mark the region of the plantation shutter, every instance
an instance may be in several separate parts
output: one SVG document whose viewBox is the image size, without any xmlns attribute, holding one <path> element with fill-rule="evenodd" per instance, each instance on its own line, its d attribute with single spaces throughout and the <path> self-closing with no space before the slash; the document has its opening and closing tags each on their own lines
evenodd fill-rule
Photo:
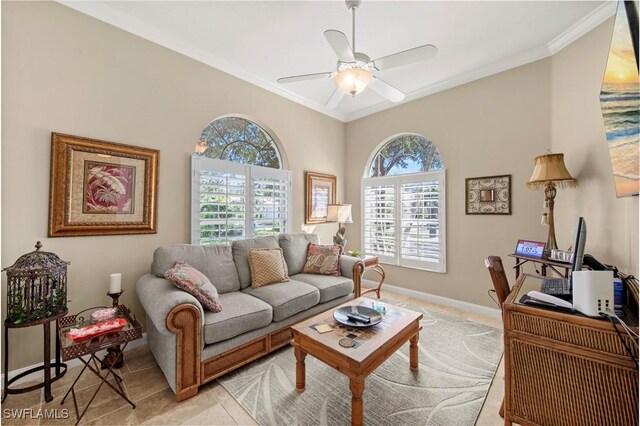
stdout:
<svg viewBox="0 0 640 426">
<path fill-rule="evenodd" d="M 384 178 L 374 178 L 370 179 L 365 179 L 363 207 L 363 219 L 364 253 L 378 256 L 381 261 L 394 261 L 396 258 L 397 250 L 395 234 L 396 234 L 396 185 Z"/>
<path fill-rule="evenodd" d="M 400 206 L 401 210 L 400 221 L 401 231 L 398 236 L 401 240 L 401 252 L 399 263 L 404 266 L 424 267 L 426 262 L 433 264 L 427 269 L 442 270 L 443 253 L 441 243 L 440 205 L 441 189 L 440 181 L 436 175 L 440 172 L 432 174 L 431 179 L 425 177 L 418 179 L 408 176 L 403 178 L 400 187 Z"/>
<path fill-rule="evenodd" d="M 445 228 L 445 175 L 443 171 L 425 173 L 371 178 L 363 178 L 363 246 L 365 254 L 378 256 L 381 262 L 442 272 L 446 271 L 445 255 L 446 251 Z"/>
<path fill-rule="evenodd" d="M 277 235 L 290 230 L 291 173 L 287 171 L 247 165 L 193 155 L 192 160 L 192 203 L 191 240 L 192 244 L 223 244 L 237 239 L 250 238 L 254 236 Z"/>
<path fill-rule="evenodd" d="M 257 167 L 252 167 L 251 174 L 253 193 L 252 211 L 253 215 L 253 224 L 254 236 L 276 235 L 286 232 L 289 228 L 291 172 L 287 171 Z"/>
</svg>

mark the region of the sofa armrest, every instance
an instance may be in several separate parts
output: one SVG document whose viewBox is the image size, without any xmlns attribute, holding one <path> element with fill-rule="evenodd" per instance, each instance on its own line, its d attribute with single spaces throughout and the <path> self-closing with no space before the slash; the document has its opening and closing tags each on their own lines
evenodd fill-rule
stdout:
<svg viewBox="0 0 640 426">
<path fill-rule="evenodd" d="M 139 300 L 146 313 L 148 319 L 152 321 L 157 330 L 163 332 L 171 332 L 167 329 L 166 322 L 169 314 L 175 307 L 186 304 L 194 305 L 200 313 L 200 324 L 204 324 L 204 311 L 200 303 L 195 297 L 188 293 L 177 288 L 164 278 L 158 277 L 152 274 L 146 274 L 139 279 L 136 285 L 136 292 Z"/>
<path fill-rule="evenodd" d="M 362 259 L 357 257 L 354 257 L 346 255 L 342 255 L 340 259 L 341 272 L 342 276 L 352 279 L 354 284 L 354 289 L 355 297 L 359 297 L 361 290 L 361 278 L 364 271 L 364 263 Z"/>
<path fill-rule="evenodd" d="M 362 267 L 364 264 L 361 258 L 346 255 L 342 255 L 340 259 L 341 272 L 342 276 L 353 279 L 354 277 L 354 271 L 357 269 L 354 269 L 358 263 L 362 263 Z"/>
</svg>

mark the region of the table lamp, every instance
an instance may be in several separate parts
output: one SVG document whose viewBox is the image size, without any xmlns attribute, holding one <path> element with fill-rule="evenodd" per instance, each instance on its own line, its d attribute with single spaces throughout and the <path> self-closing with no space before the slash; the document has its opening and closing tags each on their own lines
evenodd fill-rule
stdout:
<svg viewBox="0 0 640 426">
<path fill-rule="evenodd" d="M 532 177 L 526 184 L 529 189 L 544 189 L 545 197 L 545 206 L 546 210 L 543 214 L 543 224 L 547 223 L 549 228 L 548 237 L 545 249 L 545 256 L 549 256 L 551 250 L 558 248 L 556 243 L 553 212 L 554 208 L 554 201 L 556 194 L 556 188 L 565 188 L 577 186 L 577 180 L 572 177 L 568 171 L 564 163 L 564 154 L 560 153 L 539 156 L 535 158 L 535 165 Z"/>
<path fill-rule="evenodd" d="M 352 223 L 351 204 L 328 204 L 327 217 L 327 222 L 338 223 L 338 229 L 333 238 L 334 244 L 340 245 L 344 248 L 347 242 L 346 235 L 346 227 L 340 224 Z"/>
</svg>

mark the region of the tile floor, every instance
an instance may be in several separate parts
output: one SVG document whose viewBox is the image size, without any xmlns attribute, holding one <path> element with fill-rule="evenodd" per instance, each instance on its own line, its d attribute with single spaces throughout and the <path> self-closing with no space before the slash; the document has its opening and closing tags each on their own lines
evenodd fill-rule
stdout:
<svg viewBox="0 0 640 426">
<path fill-rule="evenodd" d="M 226 390 L 215 381 L 201 387 L 198 395 L 180 403 L 175 403 L 175 397 L 146 345 L 125 351 L 125 365 L 121 370 L 124 386 L 130 398 L 137 405 L 135 410 L 105 385 L 100 391 L 82 420 L 81 424 L 98 425 L 131 425 L 140 424 L 163 425 L 256 425 L 255 421 L 231 396 Z M 79 366 L 68 371 L 64 377 L 52 385 L 54 400 L 48 403 L 44 402 L 42 390 L 20 395 L 9 395 L 2 405 L 2 425 L 57 425 L 74 424 L 76 419 L 71 396 L 61 406 L 60 401 L 79 372 Z M 499 368 L 477 422 L 481 426 L 502 425 L 503 421 L 498 415 L 503 393 L 503 361 Z M 383 292 L 382 297 L 424 307 L 498 328 L 502 326 L 500 320 L 469 312 L 430 303 L 389 292 Z M 55 420 L 42 418 L 18 419 L 5 419 L 8 409 L 32 409 L 33 418 L 42 409 L 58 409 L 60 414 L 64 408 L 68 409 L 68 418 Z M 81 410 L 97 388 L 99 379 L 86 371 L 76 387 L 76 394 Z"/>
</svg>

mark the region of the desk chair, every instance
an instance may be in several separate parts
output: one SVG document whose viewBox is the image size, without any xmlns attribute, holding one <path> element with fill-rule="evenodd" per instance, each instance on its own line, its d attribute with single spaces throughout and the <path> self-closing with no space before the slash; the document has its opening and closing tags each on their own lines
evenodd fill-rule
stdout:
<svg viewBox="0 0 640 426">
<path fill-rule="evenodd" d="M 499 305 L 501 309 L 510 292 L 510 287 L 503 266 L 501 258 L 497 256 L 490 256 L 485 259 L 485 265 L 489 271 L 497 297 Z M 504 418 L 504 397 L 499 411 L 499 415 Z"/>
</svg>

